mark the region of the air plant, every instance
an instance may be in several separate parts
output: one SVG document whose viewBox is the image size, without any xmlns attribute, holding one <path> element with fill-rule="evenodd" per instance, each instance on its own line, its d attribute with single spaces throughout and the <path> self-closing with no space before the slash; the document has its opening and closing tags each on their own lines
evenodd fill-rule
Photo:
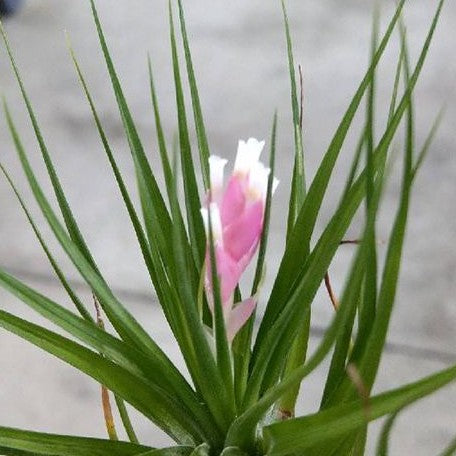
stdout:
<svg viewBox="0 0 456 456">
<path fill-rule="evenodd" d="M 0 326 L 77 368 L 103 385 L 103 403 L 109 440 L 64 436 L 0 427 L 0 451 L 6 455 L 226 455 L 341 455 L 364 454 L 369 422 L 390 414 L 380 438 L 378 455 L 386 454 L 388 437 L 394 419 L 404 407 L 455 380 L 456 365 L 423 379 L 377 395 L 371 394 L 383 352 L 397 287 L 412 188 L 437 126 L 437 120 L 421 150 L 417 150 L 414 139 L 413 92 L 421 72 L 444 2 L 440 0 L 415 67 L 410 64 L 401 14 L 406 0 L 401 0 L 380 40 L 374 27 L 370 63 L 313 177 L 306 186 L 299 96 L 287 13 L 282 2 L 289 65 L 295 153 L 284 251 L 263 314 L 255 309 L 266 261 L 272 197 L 277 184 L 274 174 L 276 151 L 277 115 L 273 116 L 267 167 L 259 159 L 266 142 L 252 138 L 240 142 L 233 172 L 225 185 L 223 176 L 226 159 L 212 155 L 204 124 L 181 1 L 177 5 L 199 154 L 199 167 L 193 157 L 171 3 L 170 8 L 170 32 L 178 122 L 178 150 L 172 155 L 164 137 L 150 61 L 150 84 L 165 190 L 160 187 L 142 144 L 116 72 L 93 0 L 91 4 L 94 21 L 135 167 L 139 201 L 134 201 L 118 166 L 79 63 L 70 44 L 70 52 L 104 148 L 127 211 L 160 306 L 184 358 L 189 377 L 185 377 L 116 296 L 98 268 L 71 210 L 3 28 L 2 34 L 61 213 L 54 210 L 39 182 L 5 99 L 3 103 L 6 119 L 19 159 L 35 199 L 49 227 L 93 295 L 98 313 L 97 320 L 63 273 L 6 168 L 0 165 L 56 274 L 75 307 L 75 313 L 33 289 L 0 267 L 0 285 L 69 335 L 64 336 L 0 309 Z M 329 286 L 328 269 L 341 242 L 364 201 L 365 209 L 354 256 L 339 300 L 331 293 L 336 312 L 313 353 L 307 353 L 312 304 L 322 282 Z M 377 255 L 376 220 L 387 178 L 393 139 L 403 123 L 405 127 L 400 195 L 381 273 Z M 346 183 L 335 210 L 322 232 L 316 232 L 316 221 L 341 149 L 364 99 L 367 103 L 365 118 Z M 401 45 L 387 119 L 377 143 L 373 133 L 375 118 L 375 78 L 377 67 L 395 30 L 400 32 Z M 295 407 L 301 382 L 330 355 L 331 359 L 319 409 L 310 415 L 295 417 Z M 138 442 L 125 403 L 142 413 L 151 423 L 165 431 L 177 445 L 157 450 Z M 129 442 L 119 441 L 112 416 L 109 391 L 113 393 Z M 242 274 L 256 258 L 253 286 L 246 294 L 239 285 Z M 113 334 L 104 329 L 104 317 L 112 324 Z M 183 202 L 179 196 L 181 174 L 183 183 Z"/>
</svg>

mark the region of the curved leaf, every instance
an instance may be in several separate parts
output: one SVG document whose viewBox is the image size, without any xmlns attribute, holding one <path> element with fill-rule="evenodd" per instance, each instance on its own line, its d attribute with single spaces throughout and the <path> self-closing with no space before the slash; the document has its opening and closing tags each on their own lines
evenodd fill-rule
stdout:
<svg viewBox="0 0 456 456">
<path fill-rule="evenodd" d="M 186 410 L 181 403 L 158 387 L 129 372 L 96 353 L 72 341 L 42 327 L 31 323 L 0 310 L 0 326 L 50 353 L 92 377 L 105 386 L 114 393 L 118 394 L 138 410 L 155 423 L 179 443 L 192 444 L 201 439 L 200 432 Z"/>
<path fill-rule="evenodd" d="M 278 423 L 273 424 L 264 428 L 265 443 L 268 450 L 267 455 L 275 456 L 298 453 L 333 438 L 337 438 L 357 429 L 366 423 L 387 414 L 392 413 L 417 400 L 441 388 L 456 379 L 456 365 L 424 379 L 374 397 L 370 400 L 368 409 L 364 407 L 358 400 L 330 408 L 315 414 Z"/>
<path fill-rule="evenodd" d="M 393 31 L 405 1 L 401 0 L 392 19 L 367 72 L 352 100 L 332 140 L 315 176 L 310 186 L 292 232 L 275 281 L 264 317 L 261 323 L 255 345 L 255 355 L 267 331 L 281 310 L 280 306 L 283 302 L 282 297 L 287 294 L 300 269 L 300 265 L 306 260 L 310 241 L 321 204 L 324 196 L 333 170 L 340 151 L 353 119 L 357 111 L 365 92 L 370 84 L 375 69 L 384 51 Z"/>
<path fill-rule="evenodd" d="M 381 433 L 379 438 L 378 445 L 376 451 L 376 456 L 388 456 L 389 452 L 389 440 L 390 434 L 396 419 L 398 415 L 399 411 L 390 415 L 387 419 L 382 427 Z"/>
<path fill-rule="evenodd" d="M 145 446 L 124 442 L 90 438 L 34 432 L 5 427 L 0 427 L 0 450 L 2 455 L 18 455 L 69 456 L 111 456 L 114 454 L 117 456 L 136 456 L 150 450 Z"/>
</svg>

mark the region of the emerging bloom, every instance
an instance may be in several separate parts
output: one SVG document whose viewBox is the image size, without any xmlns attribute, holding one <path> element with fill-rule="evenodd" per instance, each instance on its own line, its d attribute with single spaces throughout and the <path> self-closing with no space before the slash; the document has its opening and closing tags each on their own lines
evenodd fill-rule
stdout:
<svg viewBox="0 0 456 456">
<path fill-rule="evenodd" d="M 242 274 L 250 262 L 257 249 L 263 227 L 266 195 L 270 169 L 265 167 L 259 160 L 265 142 L 250 138 L 247 142 L 240 140 L 233 171 L 224 190 L 224 168 L 228 161 L 212 154 L 209 159 L 211 192 L 207 195 L 207 202 L 201 210 L 207 233 L 209 228 L 209 214 L 211 221 L 217 271 L 220 285 L 220 291 L 228 338 L 230 342 L 252 314 L 256 304 L 256 297 L 251 297 L 239 303 L 233 304 L 233 294 Z M 206 253 L 206 272 L 205 283 L 210 307 L 213 312 L 212 275 L 210 264 L 210 252 L 208 247 Z M 274 192 L 278 184 L 278 180 L 274 178 L 272 191 Z"/>
</svg>

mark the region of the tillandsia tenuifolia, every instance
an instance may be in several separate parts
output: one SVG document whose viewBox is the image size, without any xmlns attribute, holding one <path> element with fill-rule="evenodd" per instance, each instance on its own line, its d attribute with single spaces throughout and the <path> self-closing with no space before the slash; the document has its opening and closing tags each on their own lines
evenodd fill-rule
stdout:
<svg viewBox="0 0 456 456">
<path fill-rule="evenodd" d="M 36 176 L 6 101 L 2 103 L 17 154 L 35 199 L 55 237 L 91 291 L 98 311 L 96 321 L 58 264 L 7 170 L 0 165 L 56 274 L 80 315 L 44 296 L 0 268 L 0 285 L 68 334 L 71 339 L 0 309 L 0 326 L 76 367 L 103 385 L 103 404 L 110 440 L 55 435 L 0 427 L 0 451 L 6 455 L 217 455 L 295 455 L 299 454 L 340 455 L 364 454 L 369 421 L 391 413 L 381 435 L 377 454 L 386 454 L 389 433 L 396 415 L 406 406 L 456 379 L 456 365 L 381 395 L 371 395 L 383 351 L 396 292 L 412 186 L 434 135 L 438 119 L 421 150 L 416 152 L 414 137 L 413 92 L 419 77 L 444 3 L 439 1 L 415 67 L 410 64 L 401 16 L 406 0 L 400 0 L 382 38 L 374 27 L 370 64 L 345 113 L 316 172 L 306 188 L 302 133 L 302 99 L 298 93 L 288 18 L 282 2 L 289 66 L 295 151 L 285 248 L 263 315 L 255 311 L 265 264 L 272 196 L 278 181 L 274 178 L 277 120 L 275 114 L 268 148 L 270 155 L 268 167 L 258 161 L 265 143 L 252 138 L 240 142 L 232 176 L 224 187 L 223 172 L 226 161 L 210 152 L 188 39 L 181 0 L 176 1 L 200 160 L 196 170 L 192 152 L 171 2 L 169 10 L 171 46 L 178 120 L 179 146 L 171 158 L 163 132 L 150 61 L 150 86 L 161 161 L 166 187 L 163 192 L 143 147 L 117 75 L 93 0 L 90 0 L 94 21 L 132 156 L 138 186 L 140 217 L 109 143 L 88 86 L 71 45 L 70 52 L 105 151 L 133 227 L 148 272 L 161 307 L 184 358 L 190 379 L 185 377 L 116 296 L 101 273 L 72 212 L 3 29 L 2 34 L 52 184 L 60 214 L 53 209 Z M 405 123 L 401 192 L 380 275 L 377 255 L 376 219 L 386 180 L 392 142 L 401 124 Z M 333 215 L 320 234 L 315 231 L 316 221 L 340 152 L 363 100 L 367 101 L 364 122 L 346 184 Z M 396 29 L 401 43 L 388 117 L 377 143 L 374 134 L 376 69 Z M 328 268 L 352 220 L 365 200 L 365 217 L 344 289 L 337 301 L 329 285 Z M 333 351 L 319 410 L 309 415 L 295 418 L 295 406 L 301 382 Z M 336 310 L 332 321 L 312 354 L 307 354 L 312 303 L 321 283 L 327 283 Z M 125 403 L 136 409 L 175 440 L 176 446 L 158 450 L 138 442 Z M 108 391 L 112 392 L 129 441 L 119 441 L 113 421 Z M 253 286 L 243 299 L 239 283 L 242 274 L 257 253 Z M 109 334 L 101 322 L 101 312 L 116 332 Z M 178 172 L 183 178 L 183 203 L 179 197 Z M 258 331 L 254 331 L 255 318 L 259 323 Z"/>
</svg>

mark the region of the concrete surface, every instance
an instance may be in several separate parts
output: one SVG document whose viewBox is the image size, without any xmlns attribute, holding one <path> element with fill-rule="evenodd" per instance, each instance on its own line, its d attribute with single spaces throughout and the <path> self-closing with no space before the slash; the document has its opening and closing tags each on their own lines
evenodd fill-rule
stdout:
<svg viewBox="0 0 456 456">
<path fill-rule="evenodd" d="M 133 168 L 86 1 L 29 0 L 20 15 L 5 24 L 27 87 L 72 206 L 102 271 L 117 290 L 123 291 L 129 305 L 143 322 L 151 326 L 165 348 L 175 354 L 173 342 L 162 326 L 131 229 L 66 49 L 63 29 L 68 31 L 87 77 L 113 148 L 134 193 Z M 454 362 L 456 337 L 456 246 L 455 171 L 454 138 L 456 122 L 456 33 L 456 4 L 448 1 L 416 94 L 417 144 L 422 143 L 437 112 L 446 103 L 446 115 L 415 189 L 398 299 L 391 326 L 390 347 L 378 385 L 378 391 L 411 380 Z M 270 285 L 283 245 L 283 231 L 292 157 L 288 82 L 281 14 L 278 2 L 249 1 L 211 2 L 192 0 L 184 2 L 212 152 L 233 158 L 238 139 L 253 136 L 268 139 L 273 110 L 278 107 L 280 117 L 278 174 L 281 184 L 275 198 L 266 288 Z M 305 144 L 308 173 L 311 177 L 364 71 L 368 55 L 372 2 L 359 3 L 353 0 L 288 1 L 297 62 L 303 64 L 305 81 Z M 104 435 L 95 383 L 4 332 L 0 332 L 0 424 L 57 432 Z M 158 171 L 158 164 L 147 83 L 146 52 L 151 52 L 166 134 L 171 140 L 176 128 L 167 28 L 166 2 L 116 0 L 98 0 L 99 11 L 113 55 L 144 142 Z M 391 455 L 435 455 L 456 433 L 455 392 L 453 386 L 409 409 L 399 421 Z M 48 265 L 7 185 L 0 179 L 0 264 L 25 278 L 28 282 L 60 297 Z M 48 188 L 36 144 L 3 48 L 0 52 L 0 88 L 6 96 L 44 184 Z M 416 0 L 405 9 L 412 59 L 417 57 L 435 2 Z M 321 229 L 335 207 L 356 137 L 349 137 L 317 227 Z M 0 125 L 1 156 L 30 202 L 30 196 L 3 121 Z M 378 100 L 384 102 L 389 96 L 398 44 L 394 42 L 382 65 Z M 386 195 L 378 232 L 386 240 L 397 201 L 398 185 L 394 177 Z M 330 271 L 336 292 L 341 289 L 352 251 L 350 247 L 342 247 Z M 313 327 L 315 338 L 331 316 L 331 309 L 323 292 L 315 302 Z M 312 401 L 305 397 L 318 398 L 324 371 L 309 380 L 309 393 L 304 394 L 303 409 L 311 410 Z M 163 439 L 142 420 L 138 430 L 147 442 L 161 443 Z M 1 307 L 20 312 L 23 307 L 2 291 Z M 57 247 L 56 254 L 72 278 L 79 279 Z M 390 15 L 393 2 L 384 2 L 383 19 Z M 359 233 L 360 225 L 355 223 L 349 233 L 353 238 Z M 385 117 L 385 107 L 381 104 L 378 131 Z M 28 381 L 17 382 L 25 374 Z"/>
</svg>

